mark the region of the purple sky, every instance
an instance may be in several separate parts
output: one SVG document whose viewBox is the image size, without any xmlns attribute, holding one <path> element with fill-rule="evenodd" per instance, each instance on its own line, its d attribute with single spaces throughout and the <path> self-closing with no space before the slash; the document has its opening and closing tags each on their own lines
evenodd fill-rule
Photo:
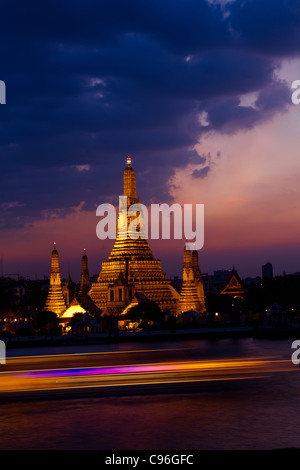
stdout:
<svg viewBox="0 0 300 470">
<path fill-rule="evenodd" d="M 205 245 L 199 254 L 202 271 L 211 273 L 216 269 L 230 269 L 234 264 L 242 276 L 261 275 L 261 265 L 269 261 L 273 263 L 275 273 L 300 271 L 300 169 L 299 158 L 300 138 L 300 107 L 291 103 L 291 82 L 300 78 L 300 8 L 298 0 L 255 0 L 215 1 L 201 0 L 53 1 L 45 2 L 12 0 L 1 5 L 0 56 L 0 79 L 5 81 L 7 90 L 6 105 L 0 106 L 0 152 L 1 164 L 0 209 L 1 251 L 4 273 L 19 273 L 24 276 L 39 277 L 49 274 L 52 243 L 57 242 L 63 276 L 70 268 L 72 277 L 78 281 L 83 248 L 87 249 L 91 274 L 97 274 L 113 243 L 96 239 L 96 207 L 103 202 L 117 203 L 122 190 L 122 176 L 127 154 L 131 155 L 136 173 L 138 193 L 145 204 L 153 202 L 205 203 Z M 182 275 L 182 243 L 150 242 L 155 256 L 160 258 L 168 276 Z"/>
</svg>

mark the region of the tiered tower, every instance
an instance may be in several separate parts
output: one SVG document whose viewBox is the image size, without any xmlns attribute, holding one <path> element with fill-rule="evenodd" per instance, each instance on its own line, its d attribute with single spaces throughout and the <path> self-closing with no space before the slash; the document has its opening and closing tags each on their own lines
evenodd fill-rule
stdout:
<svg viewBox="0 0 300 470">
<path fill-rule="evenodd" d="M 77 287 L 75 283 L 71 278 L 70 271 L 68 272 L 68 276 L 63 286 L 62 285 L 62 290 L 64 297 L 67 308 L 69 306 L 76 295 L 77 291 Z"/>
<path fill-rule="evenodd" d="M 116 241 L 108 260 L 102 263 L 102 268 L 96 283 L 92 284 L 89 294 L 95 304 L 101 309 L 114 314 L 119 314 L 128 306 L 136 293 L 144 294 L 149 300 L 157 302 L 162 310 L 167 308 L 176 315 L 177 309 L 177 303 L 180 297 L 178 293 L 167 279 L 162 269 L 160 261 L 154 258 L 143 229 L 142 213 L 139 225 L 139 238 L 133 238 L 128 229 L 136 216 L 131 216 L 124 217 L 122 211 L 119 210 Z M 141 202 L 136 193 L 136 187 L 135 172 L 131 165 L 131 160 L 128 156 L 123 181 L 123 193 L 127 198 L 127 210 L 131 205 Z"/>
<path fill-rule="evenodd" d="M 205 312 L 206 310 L 205 301 L 205 297 L 203 283 L 201 272 L 199 264 L 198 252 L 194 249 L 192 252 L 192 266 L 194 274 L 195 282 L 196 287 L 198 296 L 200 303 L 201 308 L 201 312 Z"/>
<path fill-rule="evenodd" d="M 80 284 L 79 291 L 79 295 L 87 295 L 90 288 L 90 280 L 88 266 L 88 259 L 86 254 L 86 250 L 84 248 L 84 252 L 82 257 L 81 270 Z"/>
<path fill-rule="evenodd" d="M 66 306 L 63 294 L 61 282 L 61 277 L 59 263 L 59 257 L 58 252 L 56 248 L 56 243 L 54 243 L 54 248 L 52 252 L 51 259 L 50 285 L 46 302 L 45 309 L 43 310 L 55 312 L 59 316 L 66 310 Z"/>
<path fill-rule="evenodd" d="M 198 259 L 198 255 L 197 251 L 193 251 L 192 256 L 190 251 L 185 245 L 184 250 L 183 275 L 183 282 L 181 292 L 181 296 L 180 300 L 178 304 L 178 313 L 184 312 L 192 310 L 202 315 L 205 311 L 205 305 L 203 285 Z"/>
</svg>

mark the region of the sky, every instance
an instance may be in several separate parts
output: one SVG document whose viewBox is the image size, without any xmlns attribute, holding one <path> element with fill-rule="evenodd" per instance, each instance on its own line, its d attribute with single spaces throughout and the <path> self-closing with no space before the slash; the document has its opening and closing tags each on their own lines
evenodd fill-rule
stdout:
<svg viewBox="0 0 300 470">
<path fill-rule="evenodd" d="M 113 245 L 113 240 L 99 240 L 96 235 L 96 207 L 103 203 L 117 204 L 127 155 L 131 156 L 136 175 L 138 193 L 143 203 L 200 203 L 205 205 L 205 241 L 199 255 L 201 271 L 212 274 L 214 270 L 236 268 L 242 277 L 261 275 L 261 265 L 271 261 L 275 275 L 300 271 L 300 105 L 292 104 L 292 81 L 300 79 L 300 6 L 298 0 L 103 0 L 32 1 L 3 0 L 1 7 L 0 53 L 0 79 L 6 83 L 6 105 L 0 105 L 0 233 L 2 273 L 37 278 L 49 275 L 51 250 L 55 241 L 59 252 L 62 275 L 66 276 L 69 270 L 74 280 L 79 281 L 82 250 L 87 250 L 91 275 L 98 274 Z M 182 275 L 183 241 L 149 240 L 154 256 L 160 259 L 168 277 Z"/>
</svg>

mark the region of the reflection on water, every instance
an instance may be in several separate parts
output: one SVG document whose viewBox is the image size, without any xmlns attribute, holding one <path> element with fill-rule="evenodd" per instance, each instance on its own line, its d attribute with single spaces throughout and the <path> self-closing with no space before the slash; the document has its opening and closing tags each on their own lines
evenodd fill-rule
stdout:
<svg viewBox="0 0 300 470">
<path fill-rule="evenodd" d="M 76 345 L 35 347 L 27 348 L 7 348 L 7 357 L 39 355 L 76 354 L 102 352 L 117 352 L 138 350 L 177 349 L 183 350 L 183 349 L 199 351 L 202 352 L 204 357 L 217 357 L 221 358 L 238 356 L 243 357 L 248 357 L 274 355 L 280 354 L 284 358 L 290 358 L 292 340 L 279 340 L 273 341 L 251 338 L 236 338 L 188 340 L 160 341 L 130 342 L 106 344 Z"/>
<path fill-rule="evenodd" d="M 0 449 L 109 449 L 113 450 L 132 449 L 167 449 L 267 449 L 299 447 L 300 437 L 300 376 L 295 365 L 295 373 L 280 374 L 264 380 L 224 390 L 186 394 L 171 394 L 147 396 L 110 397 L 0 404 Z M 291 341 L 269 341 L 243 339 L 241 340 L 224 340 L 212 343 L 206 342 L 188 342 L 189 346 L 193 343 L 203 349 L 203 353 L 211 357 L 220 353 L 222 357 L 275 355 L 284 359 L 291 358 Z"/>
</svg>

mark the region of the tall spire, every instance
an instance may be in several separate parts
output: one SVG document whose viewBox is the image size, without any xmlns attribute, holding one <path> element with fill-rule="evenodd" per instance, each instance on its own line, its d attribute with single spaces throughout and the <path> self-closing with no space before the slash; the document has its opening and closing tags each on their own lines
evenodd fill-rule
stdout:
<svg viewBox="0 0 300 470">
<path fill-rule="evenodd" d="M 127 197 L 127 207 L 131 207 L 129 206 L 137 202 L 136 187 L 135 173 L 134 170 L 131 165 L 131 157 L 127 156 L 127 165 L 124 171 L 123 182 L 123 195 Z"/>
<path fill-rule="evenodd" d="M 143 297 L 157 303 L 162 310 L 169 309 L 175 314 L 177 310 L 177 302 L 180 297 L 179 293 L 175 290 L 163 271 L 160 260 L 155 259 L 148 243 L 147 235 L 140 212 L 142 207 L 138 205 L 136 215 L 128 215 L 128 206 L 126 211 L 125 201 L 120 198 L 120 205 L 118 217 L 118 227 L 116 241 L 107 261 L 103 261 L 100 273 L 96 281 L 92 285 L 88 295 L 99 308 L 114 314 L 119 314 L 127 308 L 133 298 L 137 299 Z M 123 179 L 124 187 L 124 194 L 127 198 L 127 205 L 139 203 L 141 199 L 137 198 L 136 189 L 135 173 L 131 165 L 131 158 L 128 157 Z M 138 236 L 129 236 L 133 234 Z"/>
<path fill-rule="evenodd" d="M 197 250 L 193 250 L 192 253 L 192 266 L 194 274 L 195 282 L 197 291 L 201 306 L 201 309 L 203 312 L 206 311 L 205 300 L 204 290 L 202 277 L 200 268 L 199 263 L 198 253 Z"/>
<path fill-rule="evenodd" d="M 82 257 L 81 272 L 79 295 L 83 295 L 87 294 L 90 288 L 90 280 L 88 266 L 88 259 L 86 253 L 86 249 L 84 249 L 84 252 Z"/>
<path fill-rule="evenodd" d="M 200 280 L 201 278 L 201 273 L 199 265 L 199 261 L 198 254 L 197 250 L 193 250 L 192 253 L 192 264 L 194 275 L 196 280 Z"/>
<path fill-rule="evenodd" d="M 66 280 L 63 286 L 62 285 L 62 289 L 65 301 L 67 307 L 69 307 L 69 306 L 76 294 L 77 288 L 76 284 L 73 281 L 71 277 L 70 270 L 69 266 L 68 269 L 68 275 Z"/>
<path fill-rule="evenodd" d="M 130 206 L 137 203 L 140 203 L 140 198 L 137 199 L 135 173 L 133 168 L 131 165 L 131 159 L 128 155 L 127 160 L 127 165 L 124 171 L 123 180 L 123 195 L 127 197 L 127 207 L 119 208 L 117 231 L 117 236 L 115 244 L 110 256 L 115 258 L 116 257 L 124 256 L 128 258 L 131 256 L 142 256 L 149 259 L 154 259 L 145 234 L 143 216 L 142 214 L 137 214 L 129 217 L 127 212 Z M 138 233 L 139 237 L 135 238 L 130 231 L 130 227 L 132 229 L 131 223 L 136 222 L 139 215 L 139 222 L 135 230 Z"/>
<path fill-rule="evenodd" d="M 55 242 L 51 257 L 50 287 L 47 298 L 45 308 L 46 311 L 52 311 L 59 315 L 60 315 L 66 310 L 66 306 L 62 290 L 60 269 L 59 264 L 59 257 L 58 252 L 56 246 Z"/>
<path fill-rule="evenodd" d="M 198 294 L 196 277 L 197 273 L 194 272 L 195 260 L 195 254 L 192 262 L 191 251 L 185 244 L 184 250 L 183 271 L 183 282 L 181 292 L 181 298 L 178 305 L 178 313 L 193 310 L 201 314 L 203 310 L 200 299 Z"/>
</svg>

